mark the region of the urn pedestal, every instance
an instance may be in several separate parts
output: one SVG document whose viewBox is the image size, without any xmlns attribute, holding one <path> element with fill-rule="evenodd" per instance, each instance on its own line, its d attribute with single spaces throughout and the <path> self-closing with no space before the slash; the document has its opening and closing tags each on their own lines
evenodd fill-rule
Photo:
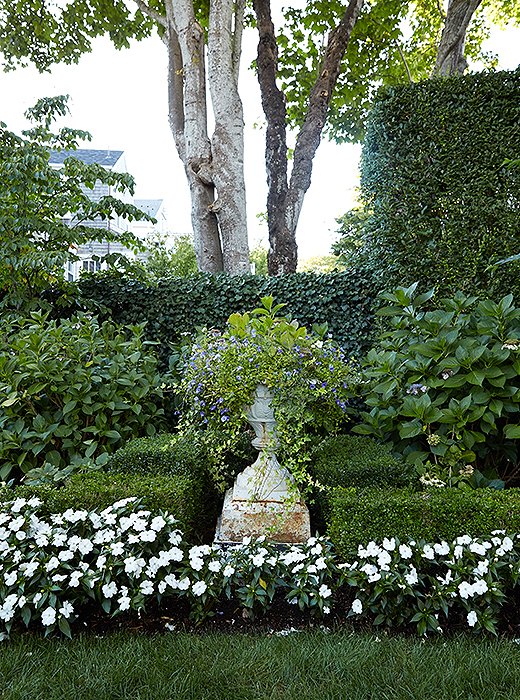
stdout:
<svg viewBox="0 0 520 700">
<path fill-rule="evenodd" d="M 308 510 L 294 485 L 293 479 L 288 470 L 281 466 L 276 457 L 275 451 L 278 445 L 275 420 L 271 403 L 272 396 L 266 386 L 260 384 L 255 391 L 253 403 L 246 413 L 247 420 L 256 432 L 252 444 L 259 452 L 257 460 L 237 476 L 234 485 L 226 493 L 222 513 L 219 520 L 215 537 L 215 544 L 229 544 L 241 542 L 244 537 L 264 535 L 271 541 L 288 544 L 305 542 L 310 536 L 310 526 Z"/>
</svg>

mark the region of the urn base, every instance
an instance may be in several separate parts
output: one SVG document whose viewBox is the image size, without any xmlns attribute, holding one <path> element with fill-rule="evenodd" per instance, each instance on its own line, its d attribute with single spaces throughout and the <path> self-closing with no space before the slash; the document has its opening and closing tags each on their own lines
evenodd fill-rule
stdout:
<svg viewBox="0 0 520 700">
<path fill-rule="evenodd" d="M 282 544 L 294 544 L 306 542 L 310 536 L 310 524 L 308 508 L 301 502 L 259 501 L 233 500 L 233 487 L 226 492 L 222 513 L 219 519 L 214 544 L 226 544 L 241 543 L 244 537 L 255 537 L 264 535 L 269 541 Z"/>
</svg>

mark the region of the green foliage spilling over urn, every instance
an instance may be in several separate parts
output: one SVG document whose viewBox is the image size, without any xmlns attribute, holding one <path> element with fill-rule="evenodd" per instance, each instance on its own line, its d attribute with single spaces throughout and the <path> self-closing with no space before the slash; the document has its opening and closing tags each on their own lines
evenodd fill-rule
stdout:
<svg viewBox="0 0 520 700">
<path fill-rule="evenodd" d="M 431 80 L 418 84 L 388 89 L 381 94 L 371 114 L 362 156 L 361 175 L 362 197 L 371 216 L 362 226 L 367 242 L 366 256 L 378 267 L 387 288 L 420 279 L 424 290 L 434 285 L 449 295 L 458 289 L 468 293 L 478 293 L 496 297 L 514 291 L 520 293 L 518 261 L 508 266 L 488 267 L 495 261 L 518 253 L 520 224 L 520 169 L 505 166 L 506 159 L 517 157 L 520 152 L 520 70 Z"/>
<path fill-rule="evenodd" d="M 259 308 L 243 314 L 231 314 L 225 331 L 203 330 L 193 345 L 187 359 L 181 388 L 184 398 L 185 409 L 182 423 L 186 425 L 200 425 L 225 431 L 229 445 L 235 440 L 245 424 L 245 412 L 252 402 L 255 389 L 262 383 L 271 393 L 279 443 L 279 457 L 302 484 L 306 478 L 305 464 L 309 459 L 308 445 L 312 434 L 335 431 L 346 419 L 348 402 L 352 396 L 353 372 L 342 350 L 331 339 L 326 337 L 327 327 L 315 325 L 311 332 L 290 317 L 278 315 L 284 304 L 275 305 L 272 297 L 263 297 Z"/>
</svg>

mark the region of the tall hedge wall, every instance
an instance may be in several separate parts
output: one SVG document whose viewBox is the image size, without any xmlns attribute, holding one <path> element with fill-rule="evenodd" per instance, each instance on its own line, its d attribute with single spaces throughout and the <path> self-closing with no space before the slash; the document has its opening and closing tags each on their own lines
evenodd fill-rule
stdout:
<svg viewBox="0 0 520 700">
<path fill-rule="evenodd" d="M 520 264 L 501 265 L 493 271 L 485 270 L 491 262 L 520 252 L 520 168 L 503 168 L 503 161 L 520 157 L 520 69 L 514 71 L 435 79 L 412 85 L 389 89 L 382 93 L 371 113 L 362 155 L 361 174 L 361 189 L 367 208 L 373 212 L 368 225 L 370 257 L 384 275 L 387 286 L 421 280 L 425 289 L 436 285 L 445 293 L 451 294 L 455 289 L 498 296 L 514 291 L 518 300 L 520 288 Z"/>
<path fill-rule="evenodd" d="M 147 322 L 147 338 L 159 341 L 163 358 L 169 353 L 168 342 L 177 342 L 186 331 L 190 333 L 200 326 L 223 328 L 230 314 L 249 310 L 258 306 L 260 297 L 268 294 L 273 295 L 276 301 L 286 303 L 286 312 L 305 325 L 327 322 L 331 333 L 352 355 L 359 356 L 370 347 L 373 334 L 373 320 L 372 307 L 376 292 L 369 274 L 359 269 L 321 275 L 302 273 L 272 278 L 253 276 L 231 277 L 223 274 L 217 275 L 201 274 L 189 277 L 164 280 L 155 286 L 147 286 L 140 282 L 103 278 L 91 278 L 80 283 L 83 298 L 104 306 L 106 313 L 119 323 L 128 324 Z"/>
</svg>

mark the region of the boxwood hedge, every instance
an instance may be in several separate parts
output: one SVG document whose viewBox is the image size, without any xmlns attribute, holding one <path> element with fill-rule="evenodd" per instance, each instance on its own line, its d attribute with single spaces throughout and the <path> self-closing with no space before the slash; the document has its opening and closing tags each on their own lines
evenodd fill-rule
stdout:
<svg viewBox="0 0 520 700">
<path fill-rule="evenodd" d="M 363 489 L 338 487 L 332 495 L 328 534 L 340 556 L 352 559 L 355 555 L 359 544 L 394 536 L 402 540 L 409 538 L 428 541 L 451 540 L 461 535 L 488 536 L 496 529 L 506 529 L 510 532 L 520 532 L 520 489 L 498 491 L 491 489 L 443 489 L 414 492 L 411 488 L 397 489 Z"/>
</svg>

